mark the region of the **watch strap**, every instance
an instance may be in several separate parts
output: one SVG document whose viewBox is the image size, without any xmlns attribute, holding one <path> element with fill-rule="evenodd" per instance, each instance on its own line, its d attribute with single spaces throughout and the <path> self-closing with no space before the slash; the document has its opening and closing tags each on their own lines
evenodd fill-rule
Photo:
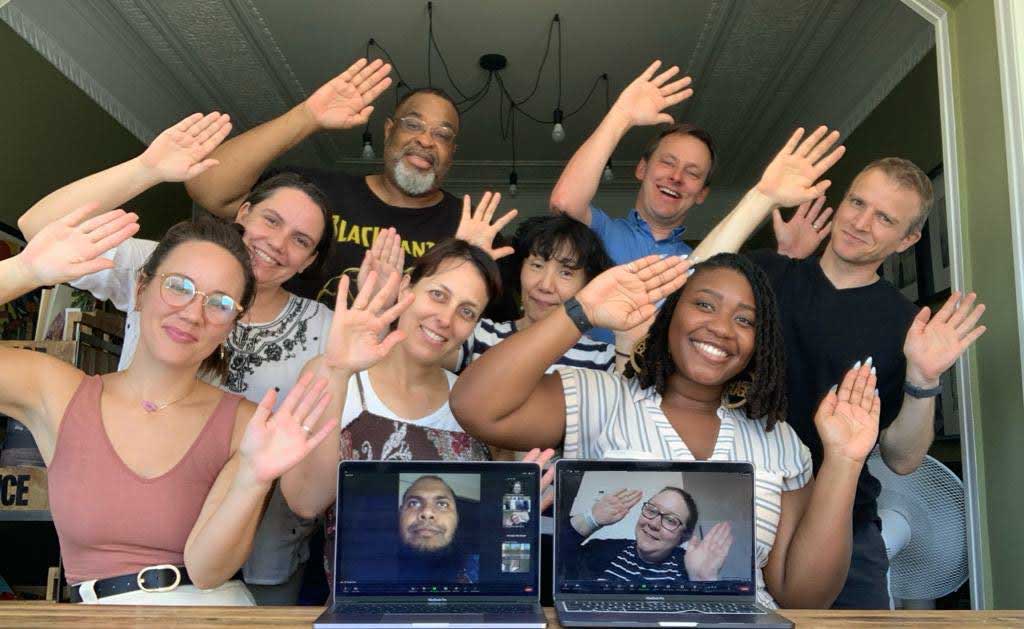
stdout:
<svg viewBox="0 0 1024 629">
<path fill-rule="evenodd" d="M 594 327 L 586 315 L 579 301 L 573 297 L 564 302 L 564 307 L 567 314 L 582 334 L 585 334 Z"/>
<path fill-rule="evenodd" d="M 937 396 L 941 394 L 943 389 L 941 382 L 938 386 L 931 388 L 920 388 L 908 381 L 905 381 L 903 387 L 906 394 L 918 399 L 924 399 Z"/>
</svg>

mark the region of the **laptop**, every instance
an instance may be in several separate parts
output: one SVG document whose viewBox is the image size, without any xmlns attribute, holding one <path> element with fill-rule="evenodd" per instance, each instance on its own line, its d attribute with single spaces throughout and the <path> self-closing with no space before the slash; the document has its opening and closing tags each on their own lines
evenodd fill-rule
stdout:
<svg viewBox="0 0 1024 629">
<path fill-rule="evenodd" d="M 566 627 L 718 627 L 791 628 L 793 623 L 757 604 L 754 544 L 754 470 L 750 463 L 591 460 L 561 460 L 556 463 L 556 487 L 553 596 L 559 622 Z M 706 543 L 702 553 L 697 547 Z"/>
<path fill-rule="evenodd" d="M 332 594 L 327 610 L 313 623 L 315 628 L 373 627 L 378 628 L 545 628 L 546 621 L 539 599 L 540 530 L 539 467 L 533 463 L 509 462 L 393 462 L 347 461 L 339 464 Z"/>
</svg>

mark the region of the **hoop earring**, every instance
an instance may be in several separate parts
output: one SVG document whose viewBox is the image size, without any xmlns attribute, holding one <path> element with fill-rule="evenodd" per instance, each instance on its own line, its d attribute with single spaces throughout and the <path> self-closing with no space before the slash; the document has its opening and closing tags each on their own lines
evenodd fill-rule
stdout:
<svg viewBox="0 0 1024 629">
<path fill-rule="evenodd" d="M 737 409 L 743 407 L 747 402 L 747 397 L 753 384 L 751 380 L 740 380 L 731 383 L 724 389 L 722 397 L 721 406 L 728 409 Z"/>
<path fill-rule="evenodd" d="M 650 334 L 646 334 L 634 343 L 629 359 L 629 364 L 634 370 L 634 372 L 638 374 L 643 373 L 643 369 L 638 365 L 637 358 L 638 354 L 641 355 L 645 354 L 647 342 Z"/>
</svg>

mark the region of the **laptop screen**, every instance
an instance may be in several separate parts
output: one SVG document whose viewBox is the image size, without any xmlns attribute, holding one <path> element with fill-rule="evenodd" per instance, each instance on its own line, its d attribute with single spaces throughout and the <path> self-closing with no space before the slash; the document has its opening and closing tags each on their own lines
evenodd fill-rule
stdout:
<svg viewBox="0 0 1024 629">
<path fill-rule="evenodd" d="M 335 575 L 336 596 L 518 596 L 537 597 L 539 585 L 539 467 L 533 463 L 342 462 L 339 473 Z"/>
<path fill-rule="evenodd" d="M 556 495 L 555 596 L 595 594 L 698 595 L 752 595 L 756 591 L 753 548 L 753 466 L 743 463 L 694 463 L 561 460 L 558 464 Z"/>
</svg>

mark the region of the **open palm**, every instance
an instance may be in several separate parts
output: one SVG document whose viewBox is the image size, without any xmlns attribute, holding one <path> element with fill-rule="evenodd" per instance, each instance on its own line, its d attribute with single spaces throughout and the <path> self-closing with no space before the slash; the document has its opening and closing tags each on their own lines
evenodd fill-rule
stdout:
<svg viewBox="0 0 1024 629">
<path fill-rule="evenodd" d="M 593 326 L 623 331 L 633 328 L 654 315 L 656 311 L 656 303 L 685 284 L 690 263 L 682 258 L 674 256 L 662 258 L 656 254 L 614 267 L 600 274 L 578 293 L 577 298 Z"/>
<path fill-rule="evenodd" d="M 462 214 L 455 238 L 468 242 L 484 250 L 492 259 L 497 260 L 515 252 L 511 245 L 495 249 L 493 243 L 499 231 L 517 216 L 518 210 L 512 209 L 495 221 L 491 222 L 501 200 L 501 193 L 485 192 L 474 212 L 471 208 L 471 199 L 469 195 L 464 195 Z"/>
<path fill-rule="evenodd" d="M 385 303 L 395 290 L 401 276 L 394 272 L 381 289 L 376 291 L 376 271 L 371 271 L 367 277 L 367 286 L 360 290 L 351 307 L 346 304 L 349 282 L 348 275 L 343 275 L 339 282 L 339 290 L 327 348 L 323 358 L 328 367 L 353 373 L 366 370 L 384 358 L 398 342 L 404 339 L 404 333 L 397 330 L 388 332 L 391 324 L 413 302 L 413 294 L 408 294 L 388 309 L 384 308 Z"/>
<path fill-rule="evenodd" d="M 229 115 L 215 112 L 205 115 L 196 112 L 158 135 L 140 157 L 142 164 L 156 172 L 162 181 L 172 182 L 189 180 L 217 164 L 218 160 L 208 159 L 208 155 L 227 137 L 232 128 Z"/>
<path fill-rule="evenodd" d="M 821 176 L 843 156 L 846 147 L 840 146 L 828 152 L 839 138 L 839 131 L 828 132 L 827 127 L 821 126 L 801 142 L 804 131 L 801 127 L 793 133 L 784 147 L 775 157 L 765 170 L 756 188 L 778 205 L 786 207 L 800 205 L 822 195 L 832 183 L 828 180 L 818 181 Z"/>
<path fill-rule="evenodd" d="M 345 71 L 323 85 L 306 100 L 305 106 L 322 129 L 348 129 L 365 124 L 373 110 L 371 104 L 392 82 L 388 76 L 392 66 L 378 59 L 368 63 L 366 59 L 359 59 Z"/>
<path fill-rule="evenodd" d="M 656 60 L 639 76 L 622 91 L 612 108 L 612 112 L 623 115 L 634 125 L 651 125 L 664 123 L 671 124 L 673 120 L 672 116 L 662 112 L 667 108 L 675 105 L 690 97 L 693 93 L 693 89 L 687 89 L 691 82 L 691 77 L 683 77 L 671 83 L 667 82 L 679 72 L 678 66 L 673 66 L 656 76 L 655 74 L 661 65 L 661 60 Z"/>
<path fill-rule="evenodd" d="M 941 375 L 985 332 L 986 328 L 977 324 L 986 307 L 982 303 L 975 306 L 976 294 L 972 292 L 961 301 L 961 293 L 954 292 L 939 311 L 930 317 L 930 308 L 922 308 L 912 323 L 905 340 L 904 353 L 907 359 L 909 377 L 915 384 L 935 386 Z"/>
<path fill-rule="evenodd" d="M 876 388 L 876 378 L 869 361 L 848 371 L 838 389 L 831 389 L 819 406 L 815 416 L 815 423 L 825 451 L 862 463 L 871 451 L 877 441 L 880 410 L 880 401 Z"/>
<path fill-rule="evenodd" d="M 718 580 L 721 569 L 732 545 L 733 539 L 731 532 L 731 525 L 727 522 L 718 522 L 701 540 L 693 536 L 689 541 L 684 560 L 688 576 L 691 580 L 700 581 Z"/>
<path fill-rule="evenodd" d="M 246 427 L 239 449 L 242 458 L 251 470 L 254 478 L 261 482 L 270 482 L 285 473 L 312 451 L 327 436 L 337 423 L 337 418 L 328 419 L 317 433 L 313 431 L 330 400 L 330 394 L 325 392 L 327 379 L 313 380 L 312 374 L 308 374 L 298 381 L 276 412 L 272 411 L 276 397 L 275 389 L 268 390 Z"/>
</svg>

